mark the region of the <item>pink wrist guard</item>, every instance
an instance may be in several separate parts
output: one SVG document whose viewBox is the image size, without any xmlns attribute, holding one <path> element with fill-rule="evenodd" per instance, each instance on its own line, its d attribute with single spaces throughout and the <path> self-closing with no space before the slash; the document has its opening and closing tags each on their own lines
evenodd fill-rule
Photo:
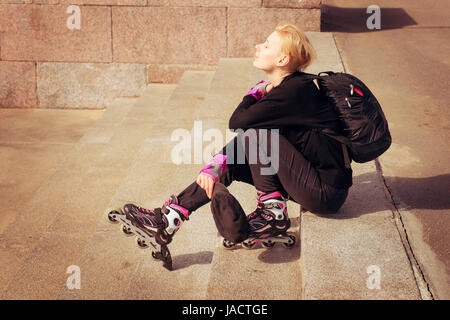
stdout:
<svg viewBox="0 0 450 320">
<path fill-rule="evenodd" d="M 261 80 L 251 89 L 247 92 L 247 95 L 251 95 L 250 94 L 258 100 L 264 97 L 266 93 L 266 89 L 265 91 L 267 85 L 270 84 L 270 81 L 266 80 Z"/>
<path fill-rule="evenodd" d="M 250 94 L 258 100 L 264 97 L 265 94 L 264 93 L 262 90 L 255 88 L 252 89 L 247 92 L 247 95 L 251 95 Z"/>
<path fill-rule="evenodd" d="M 216 154 L 205 167 L 202 168 L 200 172 L 201 173 L 205 174 L 211 177 L 214 181 L 215 182 L 218 177 L 222 174 L 226 167 L 226 157 L 228 156 L 221 154 Z"/>
</svg>

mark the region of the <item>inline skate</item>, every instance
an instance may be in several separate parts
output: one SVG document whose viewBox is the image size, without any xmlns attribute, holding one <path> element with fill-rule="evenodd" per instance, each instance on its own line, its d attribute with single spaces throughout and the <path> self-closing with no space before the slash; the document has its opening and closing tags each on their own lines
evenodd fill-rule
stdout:
<svg viewBox="0 0 450 320">
<path fill-rule="evenodd" d="M 178 198 L 173 194 L 164 204 L 161 208 L 156 208 L 153 210 L 143 208 L 133 203 L 127 203 L 121 208 L 112 209 L 107 211 L 107 220 L 111 223 L 121 223 L 121 229 L 125 235 L 130 236 L 135 235 L 137 244 L 141 249 L 151 248 L 153 258 L 163 261 L 163 266 L 169 270 L 172 270 L 172 260 L 170 252 L 167 246 L 172 240 L 173 236 L 177 232 L 184 221 L 189 219 L 189 211 L 178 204 Z"/>
<path fill-rule="evenodd" d="M 291 224 L 287 213 L 287 201 L 278 191 L 267 194 L 257 190 L 257 206 L 256 210 L 246 217 L 250 227 L 250 233 L 247 239 L 242 242 L 242 246 L 247 249 L 252 249 L 259 241 L 266 248 L 272 248 L 277 242 L 281 242 L 284 245 L 289 248 L 294 246 L 296 242 L 296 237 L 293 235 L 288 235 L 287 232 Z M 226 249 L 233 249 L 237 244 L 224 238 L 223 245 Z"/>
</svg>

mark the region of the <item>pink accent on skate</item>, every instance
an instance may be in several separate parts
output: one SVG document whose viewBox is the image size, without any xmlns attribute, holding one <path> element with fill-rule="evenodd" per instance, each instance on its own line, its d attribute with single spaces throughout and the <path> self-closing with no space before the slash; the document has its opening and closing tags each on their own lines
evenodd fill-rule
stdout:
<svg viewBox="0 0 450 320">
<path fill-rule="evenodd" d="M 270 198 L 277 197 L 282 197 L 281 193 L 277 191 L 273 192 L 272 193 L 261 196 L 260 200 L 263 201 Z"/>
<path fill-rule="evenodd" d="M 186 217 L 190 216 L 189 215 L 189 211 L 187 209 L 175 204 L 170 204 L 170 208 L 171 207 L 178 210 L 179 211 Z"/>
<path fill-rule="evenodd" d="M 257 213 L 257 211 L 256 211 L 252 212 L 252 213 L 248 215 L 247 220 L 248 220 L 254 217 Z"/>
<path fill-rule="evenodd" d="M 171 204 L 172 198 L 173 196 L 175 199 L 175 204 L 178 204 L 179 203 L 178 199 L 174 193 L 173 195 L 168 198 L 164 203 L 164 206 L 169 206 Z"/>
</svg>

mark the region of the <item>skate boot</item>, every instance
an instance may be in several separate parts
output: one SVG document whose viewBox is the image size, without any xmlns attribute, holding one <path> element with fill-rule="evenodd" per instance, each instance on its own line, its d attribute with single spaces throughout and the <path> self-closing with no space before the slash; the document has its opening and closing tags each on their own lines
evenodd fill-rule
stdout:
<svg viewBox="0 0 450 320">
<path fill-rule="evenodd" d="M 189 211 L 178 204 L 178 198 L 173 194 L 164 204 L 161 208 L 156 208 L 152 210 L 144 208 L 132 203 L 127 203 L 121 208 L 110 210 L 107 216 L 109 221 L 113 223 L 122 222 L 122 231 L 127 235 L 137 235 L 137 245 L 143 249 L 151 247 L 153 258 L 158 259 L 163 261 L 166 268 L 172 271 L 172 260 L 167 245 L 171 242 L 174 235 L 179 229 L 181 225 L 189 216 Z"/>
<path fill-rule="evenodd" d="M 284 198 L 281 193 L 277 191 L 267 194 L 261 191 L 257 191 L 257 202 L 258 202 L 256 210 L 247 217 L 251 232 L 248 238 L 242 242 L 243 247 L 248 249 L 254 247 L 259 241 L 266 248 L 270 248 L 274 246 L 276 242 L 281 242 L 287 247 L 291 247 L 295 244 L 296 240 L 295 236 L 286 234 L 291 224 L 287 212 L 287 199 Z"/>
</svg>

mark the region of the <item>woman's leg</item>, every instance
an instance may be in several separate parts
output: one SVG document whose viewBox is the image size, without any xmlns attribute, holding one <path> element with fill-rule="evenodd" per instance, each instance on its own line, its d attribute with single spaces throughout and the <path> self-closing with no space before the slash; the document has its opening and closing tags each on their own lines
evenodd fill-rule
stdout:
<svg viewBox="0 0 450 320">
<path fill-rule="evenodd" d="M 317 171 L 307 159 L 283 136 L 279 134 L 273 139 L 267 139 L 267 143 L 259 143 L 259 149 L 269 155 L 272 168 L 284 189 L 294 201 L 300 204 L 312 212 L 321 214 L 336 213 L 344 202 L 348 194 L 348 189 L 337 189 L 322 183 L 319 175 Z M 275 181 L 272 176 L 261 176 L 261 165 L 250 165 L 251 173 L 256 186 L 258 182 L 261 188 L 270 185 L 271 181 Z M 249 136 L 254 140 L 254 136 Z"/>
<path fill-rule="evenodd" d="M 253 184 L 258 191 L 261 191 L 267 194 L 278 191 L 286 197 L 288 197 L 278 177 L 277 173 L 276 158 L 279 152 L 277 143 L 270 143 L 277 140 L 278 130 L 274 131 L 265 129 L 249 129 L 238 135 L 244 146 L 245 154 L 251 173 Z"/>
<path fill-rule="evenodd" d="M 219 178 L 219 182 L 227 186 L 236 180 L 254 185 L 256 189 L 267 193 L 277 190 L 289 195 L 293 200 L 314 213 L 336 213 L 345 201 L 348 194 L 348 189 L 337 189 L 322 183 L 318 172 L 306 158 L 281 134 L 274 134 L 274 130 L 265 130 L 269 134 L 267 139 L 259 139 L 261 129 L 255 129 L 257 135 L 249 134 L 249 130 L 233 139 L 222 149 L 221 153 L 227 154 L 227 168 Z M 197 209 L 210 201 L 205 192 L 197 183 L 195 181 L 178 195 L 181 204 L 191 212 Z M 255 148 L 258 154 L 263 156 L 264 161 L 254 161 L 255 157 Z M 252 144 L 247 142 L 242 142 L 251 140 Z M 245 157 L 241 156 L 244 150 Z M 270 160 L 268 165 L 266 160 Z"/>
</svg>

